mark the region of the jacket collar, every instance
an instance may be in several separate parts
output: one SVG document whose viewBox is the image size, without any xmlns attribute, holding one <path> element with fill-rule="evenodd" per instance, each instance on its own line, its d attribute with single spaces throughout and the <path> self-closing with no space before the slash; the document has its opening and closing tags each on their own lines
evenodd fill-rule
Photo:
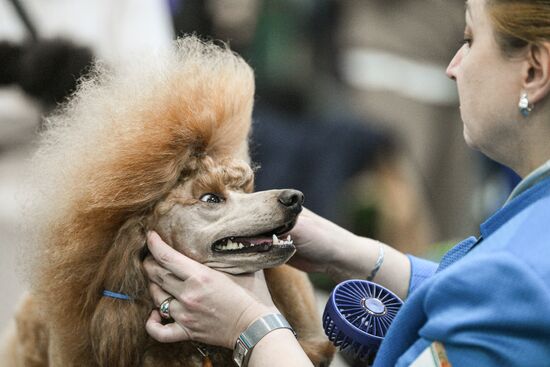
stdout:
<svg viewBox="0 0 550 367">
<path fill-rule="evenodd" d="M 513 191 L 503 207 L 494 214 L 480 226 L 480 232 L 483 238 L 487 238 L 491 234 L 499 228 L 515 215 L 533 203 L 546 196 L 550 196 L 550 161 L 548 161 L 538 168 L 522 180 Z"/>
<path fill-rule="evenodd" d="M 550 176 L 550 159 L 548 161 L 536 169 L 527 176 L 517 185 L 509 196 L 504 205 L 508 204 L 511 201 L 525 191 L 537 183 Z"/>
</svg>

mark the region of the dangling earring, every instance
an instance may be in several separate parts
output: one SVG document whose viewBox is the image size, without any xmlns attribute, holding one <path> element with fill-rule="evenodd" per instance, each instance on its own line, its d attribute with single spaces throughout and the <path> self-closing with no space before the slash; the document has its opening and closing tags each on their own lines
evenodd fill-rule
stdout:
<svg viewBox="0 0 550 367">
<path fill-rule="evenodd" d="M 529 103 L 529 102 L 526 91 L 525 93 L 524 91 L 521 95 L 518 105 L 520 113 L 525 117 L 527 117 L 532 110 L 533 109 L 533 105 Z"/>
</svg>

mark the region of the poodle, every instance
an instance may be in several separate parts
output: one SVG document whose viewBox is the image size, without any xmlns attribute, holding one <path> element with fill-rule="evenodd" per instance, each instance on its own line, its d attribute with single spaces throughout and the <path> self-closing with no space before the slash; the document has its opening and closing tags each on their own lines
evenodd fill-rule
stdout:
<svg viewBox="0 0 550 367">
<path fill-rule="evenodd" d="M 321 330 L 311 285 L 305 274 L 283 264 L 296 250 L 288 235 L 301 209 L 303 194 L 294 190 L 273 190 L 252 193 L 254 175 L 249 163 L 248 145 L 254 89 L 253 72 L 245 62 L 226 47 L 189 36 L 176 41 L 174 49 L 136 58 L 116 73 L 99 65 L 83 80 L 74 96 L 49 119 L 34 160 L 32 181 L 36 192 L 27 218 L 35 248 L 31 265 L 33 278 L 31 290 L 19 306 L 12 333 L 4 345 L 4 366 L 201 366 L 204 360 L 195 342 L 161 344 L 148 337 L 144 325 L 153 306 L 141 262 L 147 254 L 145 235 L 148 230 L 156 230 L 175 249 L 213 268 L 235 274 L 264 270 L 275 303 L 294 328 L 305 351 L 316 366 L 327 366 L 335 351 Z M 213 366 L 233 366 L 231 351 L 220 347 L 205 346 Z M 110 298 L 102 295 L 105 290 L 128 295 L 129 300 Z"/>
</svg>

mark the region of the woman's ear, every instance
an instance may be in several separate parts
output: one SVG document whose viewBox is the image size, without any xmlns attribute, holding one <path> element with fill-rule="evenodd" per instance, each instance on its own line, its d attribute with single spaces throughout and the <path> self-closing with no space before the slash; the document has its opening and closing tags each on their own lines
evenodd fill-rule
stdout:
<svg viewBox="0 0 550 367">
<path fill-rule="evenodd" d="M 147 283 L 142 268 L 142 261 L 143 251 L 146 241 L 145 233 L 140 220 L 136 219 L 131 219 L 122 226 L 117 235 L 114 244 L 98 270 L 98 276 L 91 288 L 88 299 L 107 290 L 128 295 L 131 299 L 125 300 L 106 297 L 102 297 L 96 302 L 90 327 L 90 336 L 96 361 L 100 366 L 129 366 L 140 365 L 140 360 L 147 337 L 144 325 L 153 306 L 147 291 Z"/>
<path fill-rule="evenodd" d="M 542 42 L 529 45 L 523 77 L 523 90 L 527 92 L 530 103 L 535 104 L 543 99 L 550 91 L 550 42 Z"/>
</svg>

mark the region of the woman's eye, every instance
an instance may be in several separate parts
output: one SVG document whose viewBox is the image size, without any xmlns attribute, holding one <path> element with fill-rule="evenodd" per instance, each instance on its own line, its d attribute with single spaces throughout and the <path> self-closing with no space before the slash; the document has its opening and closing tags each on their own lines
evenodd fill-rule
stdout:
<svg viewBox="0 0 550 367">
<path fill-rule="evenodd" d="M 471 31 L 470 32 L 467 28 L 464 33 L 463 39 L 460 43 L 462 44 L 460 45 L 466 45 L 469 47 L 472 45 L 473 39 Z"/>
<path fill-rule="evenodd" d="M 220 203 L 224 201 L 224 199 L 214 194 L 209 193 L 202 195 L 200 198 L 201 201 L 209 203 Z"/>
</svg>

